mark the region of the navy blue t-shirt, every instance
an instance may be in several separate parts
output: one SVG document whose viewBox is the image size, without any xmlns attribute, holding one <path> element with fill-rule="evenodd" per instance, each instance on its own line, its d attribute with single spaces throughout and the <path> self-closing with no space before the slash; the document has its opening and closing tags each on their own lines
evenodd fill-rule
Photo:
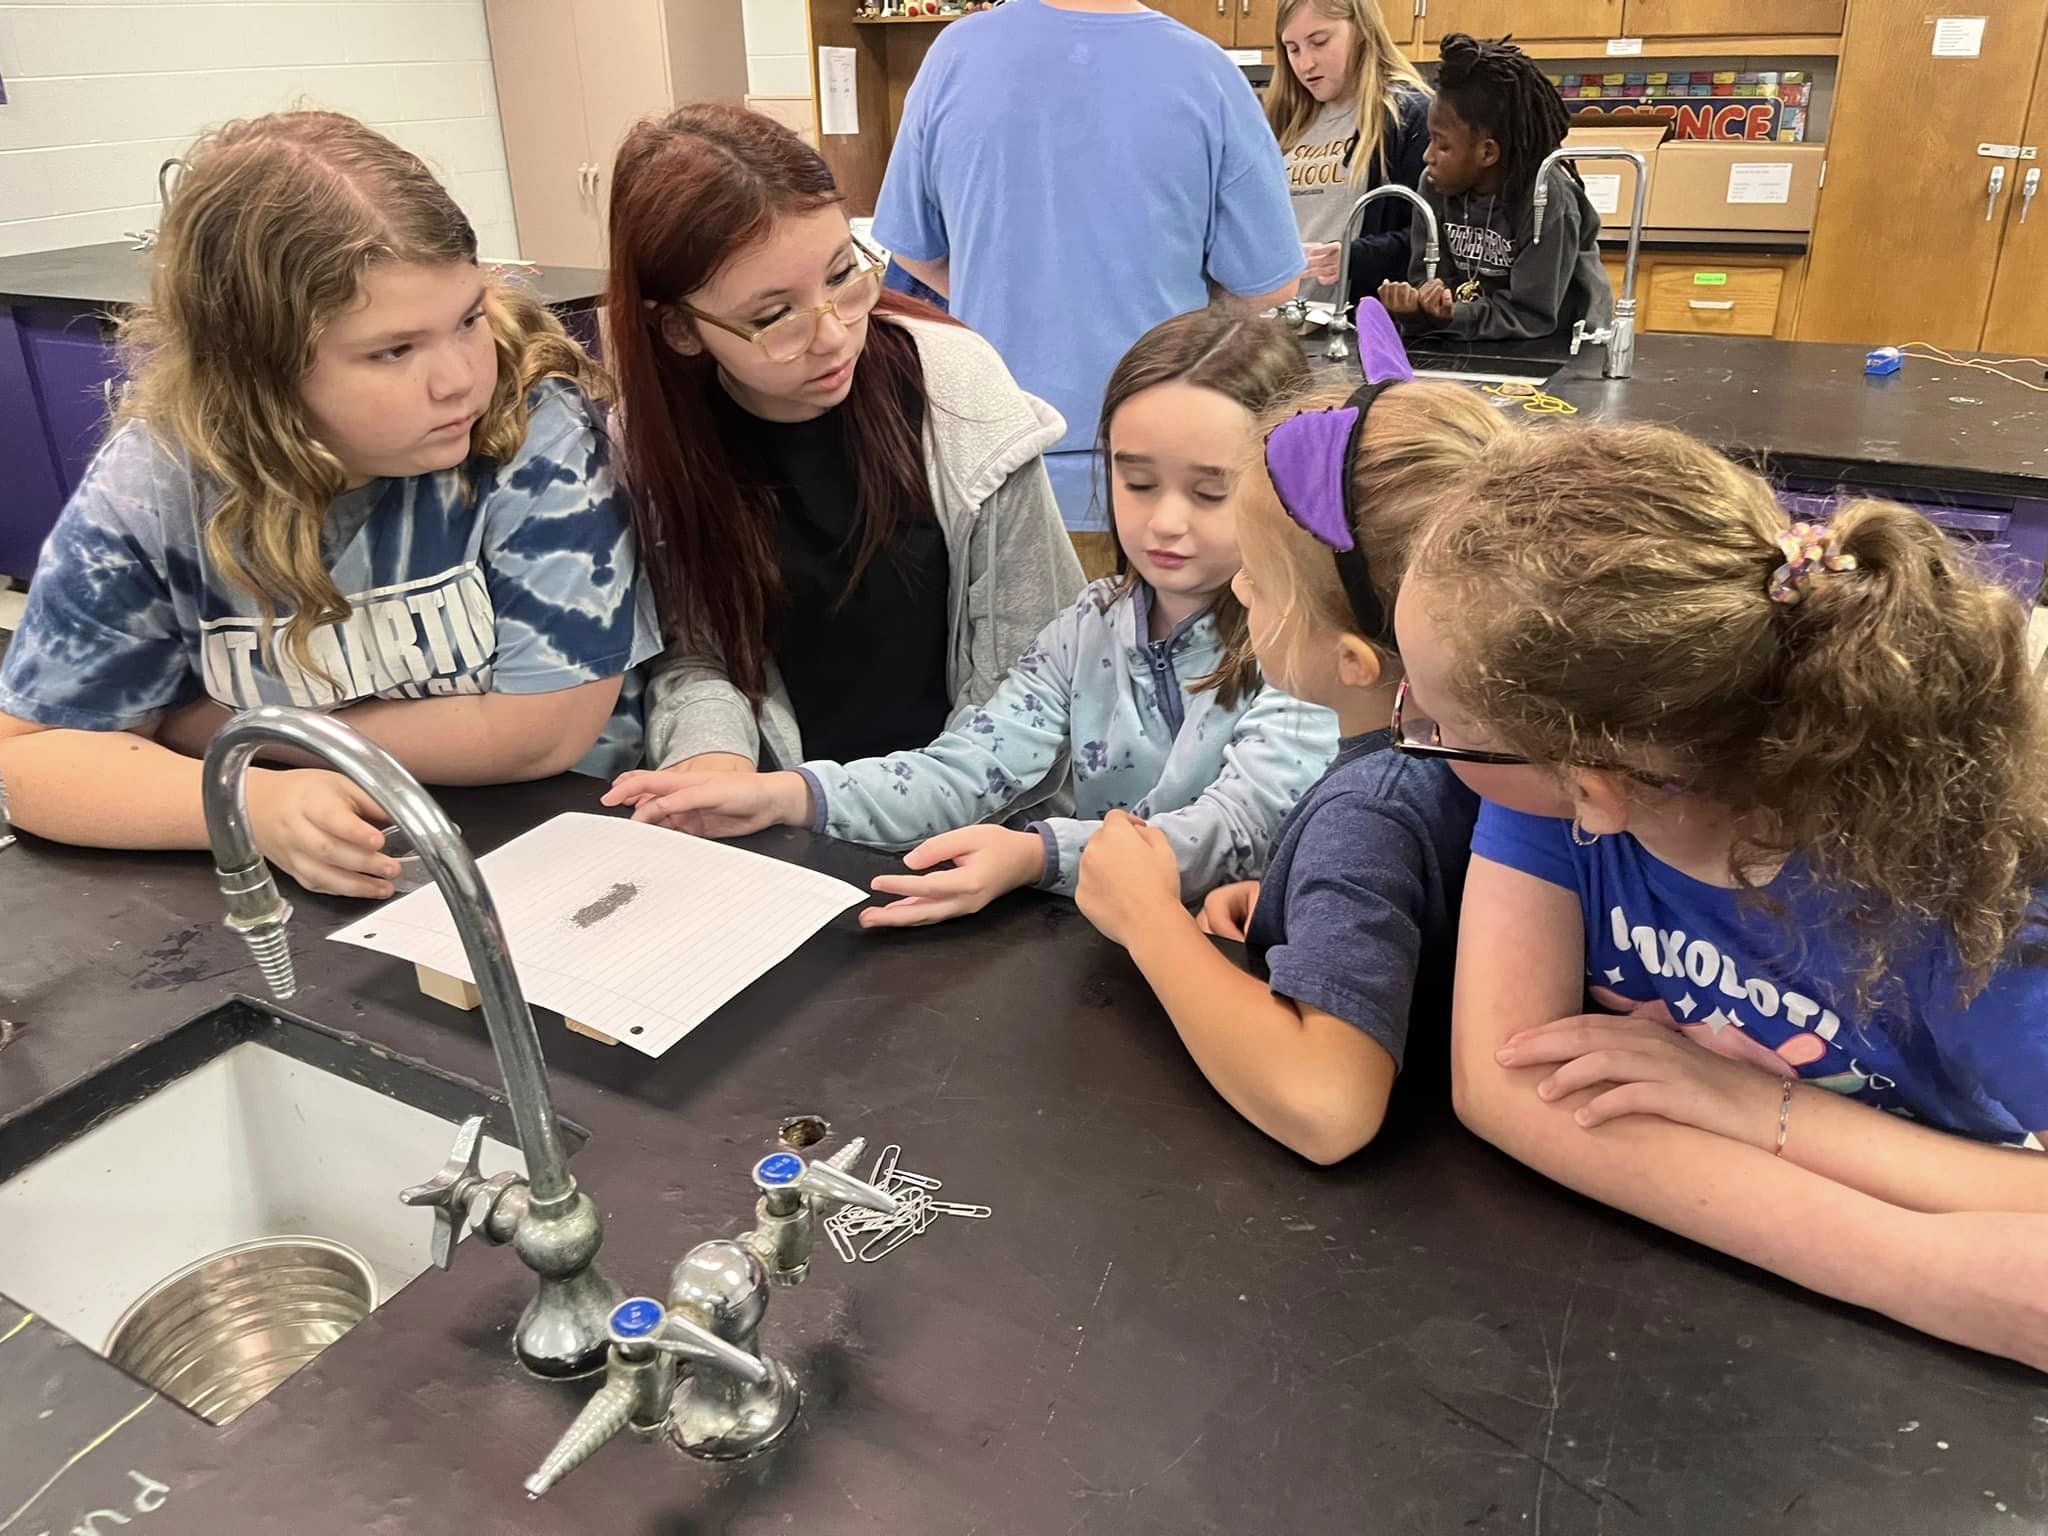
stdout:
<svg viewBox="0 0 2048 1536">
<path fill-rule="evenodd" d="M 1729 888 L 1704 884 L 1651 856 L 1632 835 L 1605 836 L 1589 847 L 1575 846 L 1565 821 L 1525 815 L 1488 803 L 1480 813 L 1473 852 L 1577 894 L 1585 927 L 1587 990 L 1600 1008 L 1663 1021 L 1720 1054 L 1972 1137 L 2016 1143 L 2048 1127 L 2048 962 L 2023 959 L 1995 973 L 1988 987 L 1965 1006 L 1956 1002 L 1956 965 L 1947 943 L 1926 943 L 1898 959 L 1895 987 L 1875 1016 L 1859 1017 L 1826 897 L 1790 865 L 1771 886 L 1785 914 Z M 2029 945 L 2038 956 L 2045 936 L 2036 930 Z"/>
<path fill-rule="evenodd" d="M 1253 963 L 1264 965 L 1273 993 L 1324 1011 L 1361 1029 L 1402 1065 L 1411 1017 L 1436 1017 L 1448 1024 L 1459 905 L 1478 800 L 1443 763 L 1398 755 L 1390 749 L 1390 731 L 1345 739 L 1331 768 L 1290 813 L 1278 837 L 1246 938 Z"/>
</svg>

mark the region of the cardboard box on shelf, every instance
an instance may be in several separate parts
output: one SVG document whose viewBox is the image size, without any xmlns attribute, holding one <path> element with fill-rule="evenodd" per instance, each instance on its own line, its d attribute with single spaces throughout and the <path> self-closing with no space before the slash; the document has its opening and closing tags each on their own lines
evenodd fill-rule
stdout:
<svg viewBox="0 0 2048 1536">
<path fill-rule="evenodd" d="M 1605 225 L 1626 227 L 1633 209 L 1636 175 L 1634 167 L 1626 161 L 1587 161 L 1574 165 L 1585 183 L 1589 198 Z M 1632 150 L 1642 154 L 1648 166 L 1649 198 L 1654 198 L 1660 146 L 1668 130 L 1660 125 L 1655 127 L 1602 125 L 1569 129 L 1564 142 L 1570 148 L 1604 147 Z"/>
<path fill-rule="evenodd" d="M 1659 152 L 1646 222 L 1657 229 L 1705 229 L 1798 231 L 1812 228 L 1824 153 L 1824 146 L 1780 143 L 1726 143 L 1690 141 L 1665 144 Z"/>
</svg>

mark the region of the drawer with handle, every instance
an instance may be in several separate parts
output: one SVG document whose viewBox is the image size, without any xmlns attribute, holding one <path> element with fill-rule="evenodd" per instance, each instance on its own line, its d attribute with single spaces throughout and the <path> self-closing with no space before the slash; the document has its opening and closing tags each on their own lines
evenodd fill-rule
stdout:
<svg viewBox="0 0 2048 1536">
<path fill-rule="evenodd" d="M 1785 273 L 1778 267 L 1711 267 L 1660 263 L 1648 273 L 1647 294 L 1642 313 L 1642 328 L 1651 331 L 1760 336 L 1773 334 Z"/>
</svg>

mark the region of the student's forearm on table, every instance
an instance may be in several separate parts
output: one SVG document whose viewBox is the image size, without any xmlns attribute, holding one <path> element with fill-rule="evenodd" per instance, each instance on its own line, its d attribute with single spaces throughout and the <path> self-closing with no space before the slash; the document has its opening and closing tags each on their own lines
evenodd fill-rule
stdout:
<svg viewBox="0 0 2048 1536">
<path fill-rule="evenodd" d="M 1921 1212 L 2024 1212 L 2048 1217 L 2048 1155 L 1977 1142 L 1908 1121 L 1816 1087 L 1795 1085 L 1784 1157 L 1800 1167 L 1894 1205 Z"/>
<path fill-rule="evenodd" d="M 53 841 L 79 846 L 146 850 L 200 848 L 208 844 L 201 800 L 201 763 L 132 732 L 49 730 L 0 740 L 0 781 L 6 785 L 10 818 L 17 827 Z"/>
<path fill-rule="evenodd" d="M 1546 1103 L 1534 1093 L 1544 1069 L 1510 1070 L 1457 1055 L 1454 1078 L 1459 1114 L 1470 1128 L 1518 1160 L 1586 1196 L 1828 1295 L 1883 1313 L 1925 1332 L 2048 1368 L 2048 1217 L 1980 1213 L 1928 1215 L 1892 1204 L 1736 1141 L 1662 1119 L 1634 1115 L 1587 1131 L 1572 1116 L 1597 1088 Z"/>
<path fill-rule="evenodd" d="M 568 770 L 588 752 L 602 730 L 617 695 L 617 679 L 610 685 L 584 685 L 555 694 L 521 695 L 495 693 L 414 700 L 374 700 L 350 707 L 339 716 L 352 728 L 392 753 L 417 777 L 429 783 L 454 786 L 510 783 L 546 778 Z"/>
<path fill-rule="evenodd" d="M 1392 1059 L 1387 1059 L 1385 1081 L 1375 1086 L 1361 1082 L 1362 1075 L 1334 1069 L 1294 1005 L 1230 962 L 1187 917 L 1156 922 L 1129 950 L 1206 1078 L 1237 1111 L 1268 1135 L 1316 1163 L 1334 1163 L 1358 1150 L 1378 1132 L 1393 1075 Z"/>
</svg>

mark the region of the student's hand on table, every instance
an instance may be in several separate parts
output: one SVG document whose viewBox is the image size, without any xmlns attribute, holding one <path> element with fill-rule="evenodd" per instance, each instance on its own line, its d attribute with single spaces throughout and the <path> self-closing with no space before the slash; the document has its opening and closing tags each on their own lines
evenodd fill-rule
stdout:
<svg viewBox="0 0 2048 1536">
<path fill-rule="evenodd" d="M 1503 1067 L 1520 1068 L 1554 1064 L 1559 1068 L 1537 1086 L 1539 1097 L 1554 1101 L 1584 1088 L 1605 1087 L 1575 1113 L 1578 1123 L 1589 1128 L 1632 1113 L 1653 1115 L 1769 1151 L 1775 1149 L 1785 1078 L 1716 1053 L 1658 1020 L 1598 1014 L 1567 1017 L 1511 1035 L 1496 1055 Z"/>
<path fill-rule="evenodd" d="M 1246 939 L 1259 896 L 1260 882 L 1254 880 L 1238 882 L 1217 888 L 1209 893 L 1197 918 L 1197 926 L 1203 933 L 1241 942 Z"/>
<path fill-rule="evenodd" d="M 1408 282 L 1389 279 L 1383 282 L 1378 293 L 1379 301 L 1391 317 L 1398 318 L 1411 317 L 1421 313 L 1418 290 Z"/>
<path fill-rule="evenodd" d="M 1180 899 L 1180 873 L 1172 847 L 1163 833 L 1122 811 L 1112 810 L 1090 839 L 1082 854 L 1075 902 L 1103 936 L 1127 948 L 1142 932 L 1163 919 L 1186 915 Z"/>
<path fill-rule="evenodd" d="M 997 897 L 1042 879 L 1044 872 L 1044 843 L 1037 833 L 981 824 L 943 833 L 926 840 L 903 857 L 910 874 L 877 876 L 870 884 L 874 893 L 900 898 L 883 906 L 863 908 L 858 921 L 867 928 L 920 926 L 978 911 Z M 933 866 L 950 862 L 953 868 L 934 871 Z"/>
<path fill-rule="evenodd" d="M 252 828 L 260 851 L 309 891 L 382 900 L 395 894 L 390 880 L 399 873 L 399 863 L 382 853 L 384 827 L 390 821 L 377 803 L 341 774 L 323 770 L 258 770 L 247 777 L 247 799 Z"/>
<path fill-rule="evenodd" d="M 1304 244 L 1303 248 L 1307 278 L 1320 284 L 1331 285 L 1336 283 L 1340 274 L 1341 243 L 1336 242 Z"/>
<path fill-rule="evenodd" d="M 1422 314 L 1439 322 L 1449 322 L 1453 317 L 1454 295 L 1440 278 L 1432 278 L 1416 295 L 1417 306 Z"/>
<path fill-rule="evenodd" d="M 778 825 L 806 826 L 812 817 L 809 783 L 798 773 L 785 771 L 765 774 L 724 770 L 691 771 L 681 766 L 657 771 L 635 770 L 620 775 L 602 798 L 603 805 L 632 805 L 634 821 L 648 822 L 695 835 L 716 838 L 737 837 Z"/>
</svg>

